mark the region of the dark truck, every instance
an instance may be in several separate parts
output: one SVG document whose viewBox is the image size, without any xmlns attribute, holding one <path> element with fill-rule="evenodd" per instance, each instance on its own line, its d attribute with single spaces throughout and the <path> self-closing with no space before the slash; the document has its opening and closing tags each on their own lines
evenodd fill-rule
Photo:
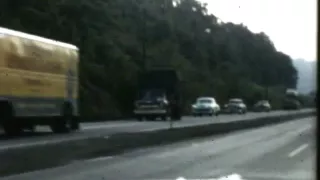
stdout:
<svg viewBox="0 0 320 180">
<path fill-rule="evenodd" d="M 180 96 L 179 89 L 180 79 L 176 71 L 171 69 L 160 69 L 156 70 L 149 70 L 140 74 L 138 84 L 138 97 L 135 103 L 134 113 L 135 117 L 139 120 L 147 119 L 148 120 L 155 120 L 156 118 L 160 118 L 165 121 L 169 118 L 172 120 L 181 120 L 181 115 Z"/>
</svg>

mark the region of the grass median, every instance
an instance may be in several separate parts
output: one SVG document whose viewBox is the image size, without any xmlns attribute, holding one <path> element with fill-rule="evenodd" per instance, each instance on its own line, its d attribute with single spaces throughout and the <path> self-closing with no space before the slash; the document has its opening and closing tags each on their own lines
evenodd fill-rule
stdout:
<svg viewBox="0 0 320 180">
<path fill-rule="evenodd" d="M 314 115 L 311 111 L 306 113 L 279 116 L 277 117 L 269 117 L 225 123 L 195 126 L 191 127 L 177 128 L 147 132 L 115 134 L 107 138 L 93 138 L 68 142 L 64 142 L 57 144 L 52 144 L 40 146 L 7 150 L 5 151 L 0 151 L 0 176 L 4 176 L 14 174 L 37 170 L 54 167 L 70 163 L 74 161 L 118 154 L 137 148 L 166 144 L 189 139 L 222 134 L 262 126 L 289 121 Z"/>
</svg>

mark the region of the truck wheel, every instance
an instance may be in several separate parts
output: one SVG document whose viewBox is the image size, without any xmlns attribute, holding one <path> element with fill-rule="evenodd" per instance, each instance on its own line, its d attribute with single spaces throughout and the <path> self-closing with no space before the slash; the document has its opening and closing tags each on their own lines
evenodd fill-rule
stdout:
<svg viewBox="0 0 320 180">
<path fill-rule="evenodd" d="M 66 133 L 70 132 L 71 128 L 71 124 L 70 120 L 68 120 L 63 117 L 57 117 L 54 121 L 54 122 L 51 126 L 51 130 L 55 133 Z"/>
<path fill-rule="evenodd" d="M 72 109 L 71 105 L 66 104 L 63 108 L 62 112 L 62 116 L 55 119 L 53 124 L 51 126 L 52 131 L 55 133 L 68 133 L 72 129 L 73 119 L 72 113 Z"/>
<path fill-rule="evenodd" d="M 136 116 L 136 117 L 138 121 L 142 121 L 143 119 L 143 117 L 141 116 Z"/>
<path fill-rule="evenodd" d="M 3 125 L 3 129 L 6 135 L 10 137 L 13 136 L 17 136 L 21 134 L 22 132 L 22 127 L 17 123 L 13 121 L 16 121 L 12 118 L 7 118 L 5 117 Z"/>
<path fill-rule="evenodd" d="M 164 121 L 168 120 L 167 119 L 167 116 L 161 116 L 161 120 Z"/>
<path fill-rule="evenodd" d="M 150 116 L 145 118 L 149 121 L 153 121 L 157 118 L 153 116 Z"/>
<path fill-rule="evenodd" d="M 26 129 L 33 133 L 34 131 L 35 133 L 35 129 L 36 127 L 35 126 L 31 124 L 32 125 L 28 125 L 24 128 Z"/>
<path fill-rule="evenodd" d="M 3 128 L 6 135 L 9 136 L 17 136 L 21 134 L 22 133 L 22 129 L 18 124 L 11 122 L 7 122 L 3 124 Z"/>
<path fill-rule="evenodd" d="M 2 125 L 4 131 L 7 136 L 15 136 L 20 135 L 22 131 L 22 127 L 21 126 L 14 117 L 14 113 L 12 107 L 9 103 L 5 102 L 0 102 L 0 113 L 2 116 L 0 120 L 0 125 Z"/>
<path fill-rule="evenodd" d="M 71 130 L 75 131 L 80 129 L 80 123 L 78 118 L 73 116 L 70 118 L 72 118 L 71 121 Z"/>
</svg>

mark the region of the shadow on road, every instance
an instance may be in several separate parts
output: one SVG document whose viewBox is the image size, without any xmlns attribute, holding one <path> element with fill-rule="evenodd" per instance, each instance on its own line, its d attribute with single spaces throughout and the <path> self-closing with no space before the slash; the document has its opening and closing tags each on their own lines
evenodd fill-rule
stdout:
<svg viewBox="0 0 320 180">
<path fill-rule="evenodd" d="M 10 136 L 10 137 L 5 135 L 3 131 L 2 133 L 0 130 L 0 141 L 10 140 L 15 139 L 21 139 L 33 137 L 39 137 L 51 135 L 54 133 L 51 132 L 30 132 L 26 131 L 22 133 L 18 136 Z"/>
</svg>

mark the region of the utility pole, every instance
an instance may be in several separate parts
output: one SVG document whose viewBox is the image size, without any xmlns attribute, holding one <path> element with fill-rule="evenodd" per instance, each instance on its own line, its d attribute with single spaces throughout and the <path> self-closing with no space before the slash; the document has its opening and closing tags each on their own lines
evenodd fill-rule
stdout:
<svg viewBox="0 0 320 180">
<path fill-rule="evenodd" d="M 142 58 L 143 70 L 146 71 L 147 69 L 146 53 L 146 10 L 144 6 L 142 8 L 142 29 L 143 27 L 142 31 L 143 35 L 142 33 Z"/>
<path fill-rule="evenodd" d="M 265 100 L 269 100 L 269 90 L 268 83 L 265 88 Z"/>
<path fill-rule="evenodd" d="M 263 79 L 264 83 L 263 83 L 265 87 L 265 94 L 264 92 L 265 95 L 264 96 L 265 100 L 269 100 L 269 79 L 268 75 L 267 70 L 265 70 L 261 73 L 263 73 Z"/>
</svg>

